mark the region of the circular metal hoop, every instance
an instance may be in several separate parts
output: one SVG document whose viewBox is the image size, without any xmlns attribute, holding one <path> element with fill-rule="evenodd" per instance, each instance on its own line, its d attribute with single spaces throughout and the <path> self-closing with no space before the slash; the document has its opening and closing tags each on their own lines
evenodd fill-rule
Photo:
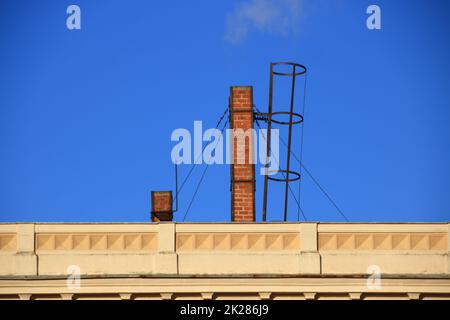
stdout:
<svg viewBox="0 0 450 320">
<path fill-rule="evenodd" d="M 278 72 L 272 69 L 272 73 L 276 75 L 285 76 L 297 76 L 305 74 L 307 72 L 307 68 L 301 64 L 289 62 L 276 62 L 271 64 L 273 68 L 278 65 L 289 65 L 293 67 L 297 67 L 301 70 L 294 73 L 292 72 L 286 73 L 288 72 Z"/>
<path fill-rule="evenodd" d="M 290 115 L 291 113 L 287 111 L 281 111 L 277 112 L 273 112 L 272 115 L 271 122 L 272 122 L 283 125 L 288 125 L 291 123 L 286 121 L 274 120 L 273 117 L 274 115 L 285 114 Z M 298 113 L 292 112 L 292 115 L 298 118 L 298 120 L 292 121 L 292 124 L 298 124 L 302 123 L 304 118 L 303 117 L 302 115 Z"/>
<path fill-rule="evenodd" d="M 283 179 L 272 177 L 269 175 L 266 177 L 270 180 L 280 182 L 291 182 L 300 180 L 301 176 L 298 172 L 290 170 L 291 171 L 283 170 L 269 170 L 268 173 L 283 173 L 287 174 L 288 173 L 294 175 L 295 177 L 287 179 L 285 178 Z"/>
</svg>

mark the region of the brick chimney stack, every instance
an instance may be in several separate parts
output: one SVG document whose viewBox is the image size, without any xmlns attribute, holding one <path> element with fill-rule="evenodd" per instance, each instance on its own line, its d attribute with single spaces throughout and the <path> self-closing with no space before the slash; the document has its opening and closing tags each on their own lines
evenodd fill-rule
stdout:
<svg viewBox="0 0 450 320">
<path fill-rule="evenodd" d="M 172 198 L 172 191 L 151 191 L 151 207 L 152 205 L 151 214 L 151 218 L 152 222 L 168 221 L 172 221 L 173 217 Z"/>
<path fill-rule="evenodd" d="M 230 118 L 230 128 L 234 134 L 230 147 L 231 169 L 231 213 L 232 221 L 241 222 L 251 222 L 255 221 L 255 167 L 253 159 L 254 145 L 253 136 L 251 132 L 253 128 L 253 88 L 250 86 L 235 86 L 230 88 L 229 108 Z M 239 131 L 246 134 L 243 139 L 238 139 Z"/>
</svg>

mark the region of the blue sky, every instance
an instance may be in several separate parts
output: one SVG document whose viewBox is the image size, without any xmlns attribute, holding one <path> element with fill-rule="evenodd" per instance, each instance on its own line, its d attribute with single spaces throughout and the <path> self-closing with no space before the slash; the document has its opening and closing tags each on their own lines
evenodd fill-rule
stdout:
<svg viewBox="0 0 450 320">
<path fill-rule="evenodd" d="M 333 0 L 158 1 L 109 1 L 61 0 L 48 1 L 2 0 L 0 6 L 0 221 L 149 221 L 150 190 L 174 190 L 173 168 L 170 156 L 172 131 L 177 128 L 193 129 L 193 120 L 202 120 L 204 127 L 213 127 L 226 106 L 230 85 L 254 85 L 254 103 L 262 110 L 267 109 L 270 62 L 287 60 L 301 63 L 309 67 L 302 160 L 351 221 L 448 221 L 450 217 L 450 85 L 449 1 L 399 0 L 391 1 Z M 228 221 L 230 216 L 229 169 L 226 165 L 210 167 L 186 221 Z M 309 221 L 344 221 L 309 178 L 305 175 L 302 184 L 301 205 Z M 200 165 L 180 195 L 180 209 L 174 220 L 182 220 L 202 170 Z M 81 30 L 67 30 L 66 9 L 71 3 L 81 7 Z M 366 9 L 372 3 L 381 7 L 382 30 L 368 30 Z M 269 220 L 280 220 L 282 216 L 282 196 L 275 186 L 270 196 Z M 262 180 L 257 178 L 257 216 L 261 214 Z M 292 197 L 288 220 L 297 220 L 297 210 Z M 181 181 L 191 167 L 181 166 L 179 170 Z"/>
</svg>

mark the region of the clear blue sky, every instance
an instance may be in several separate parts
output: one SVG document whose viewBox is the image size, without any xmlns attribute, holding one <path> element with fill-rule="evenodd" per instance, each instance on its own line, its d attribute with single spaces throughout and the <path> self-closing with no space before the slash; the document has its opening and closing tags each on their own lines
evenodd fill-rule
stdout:
<svg viewBox="0 0 450 320">
<path fill-rule="evenodd" d="M 298 1 L 251 0 L 237 1 L 110 1 L 62 0 L 46 1 L 2 0 L 0 8 L 0 221 L 149 221 L 150 190 L 174 190 L 170 134 L 176 128 L 193 129 L 193 120 L 202 120 L 205 127 L 212 127 L 226 106 L 230 85 L 254 85 L 255 105 L 267 109 L 269 62 L 287 60 L 303 63 L 309 68 L 303 158 L 305 163 L 351 221 L 450 221 L 450 19 L 450 2 L 446 0 Z M 228 221 L 230 216 L 229 173 L 227 166 L 212 166 L 209 170 L 186 221 Z M 310 221 L 344 221 L 309 178 L 305 175 L 302 187 L 301 206 Z M 198 167 L 180 197 L 180 210 L 174 220 L 182 219 L 203 167 Z M 366 29 L 366 7 L 374 3 L 381 7 L 382 30 Z M 81 30 L 67 30 L 66 9 L 72 3 L 81 7 Z M 270 220 L 282 219 L 281 194 L 274 191 L 271 196 Z M 257 215 L 261 212 L 262 182 L 259 178 L 257 188 Z M 289 220 L 297 220 L 295 202 L 291 199 Z M 190 166 L 181 166 L 180 179 L 188 172 Z"/>
</svg>

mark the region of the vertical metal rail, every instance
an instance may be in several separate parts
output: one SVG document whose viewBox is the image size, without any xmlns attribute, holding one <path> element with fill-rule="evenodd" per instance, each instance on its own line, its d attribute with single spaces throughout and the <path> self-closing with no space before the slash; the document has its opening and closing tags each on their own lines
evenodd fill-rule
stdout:
<svg viewBox="0 0 450 320">
<path fill-rule="evenodd" d="M 172 212 L 177 212 L 178 210 L 178 171 L 177 167 L 178 169 L 178 164 L 175 164 L 175 188 L 176 196 L 175 194 L 176 200 L 176 209 Z"/>
<path fill-rule="evenodd" d="M 263 208 L 262 219 L 265 223 L 267 214 L 267 204 L 268 182 L 268 170 L 270 153 L 271 129 L 272 104 L 273 96 L 273 62 L 270 65 L 270 73 L 269 96 L 269 100 L 267 120 L 267 136 L 266 143 L 267 141 L 266 152 L 265 172 L 264 181 L 264 189 Z"/>
<path fill-rule="evenodd" d="M 288 197 L 289 178 L 290 162 L 291 145 L 292 137 L 292 127 L 294 107 L 294 97 L 295 85 L 296 71 L 296 67 L 297 66 L 293 65 L 292 79 L 291 96 L 290 105 L 289 120 L 288 143 L 287 159 L 286 168 L 285 194 L 284 217 L 284 221 L 287 221 Z"/>
</svg>

